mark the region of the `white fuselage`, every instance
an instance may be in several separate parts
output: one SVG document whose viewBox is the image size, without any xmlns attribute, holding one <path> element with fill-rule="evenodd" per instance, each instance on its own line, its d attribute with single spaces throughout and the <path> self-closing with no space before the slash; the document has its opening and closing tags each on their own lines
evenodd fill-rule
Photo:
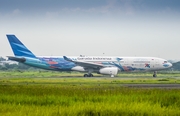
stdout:
<svg viewBox="0 0 180 116">
<path fill-rule="evenodd" d="M 71 57 L 67 57 L 70 59 L 74 62 L 75 62 L 76 65 L 74 67 L 70 68 L 75 71 L 82 71 L 95 70 L 97 64 L 98 65 L 108 67 L 117 67 L 119 71 L 154 71 L 166 69 L 172 66 L 173 65 L 166 60 L 161 58 L 153 57 L 127 57 L 111 56 L 107 57 L 101 56 L 73 56 Z M 64 58 L 61 56 L 55 56 L 50 58 L 53 58 L 51 59 L 58 58 Z M 44 56 L 43 58 L 48 58 Z M 94 65 L 95 63 L 95 67 Z"/>
</svg>

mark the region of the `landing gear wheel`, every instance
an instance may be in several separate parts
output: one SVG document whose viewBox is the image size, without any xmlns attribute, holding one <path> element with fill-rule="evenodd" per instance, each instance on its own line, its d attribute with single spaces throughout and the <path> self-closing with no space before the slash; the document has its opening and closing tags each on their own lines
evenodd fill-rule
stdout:
<svg viewBox="0 0 180 116">
<path fill-rule="evenodd" d="M 157 77 L 157 72 L 155 71 L 153 75 L 153 77 Z"/>
<path fill-rule="evenodd" d="M 89 74 L 89 77 L 93 77 L 93 74 Z"/>
<path fill-rule="evenodd" d="M 88 77 L 88 74 L 84 74 L 84 77 Z"/>
<path fill-rule="evenodd" d="M 91 74 L 84 74 L 84 77 L 93 77 L 93 74 L 89 73 Z"/>
</svg>

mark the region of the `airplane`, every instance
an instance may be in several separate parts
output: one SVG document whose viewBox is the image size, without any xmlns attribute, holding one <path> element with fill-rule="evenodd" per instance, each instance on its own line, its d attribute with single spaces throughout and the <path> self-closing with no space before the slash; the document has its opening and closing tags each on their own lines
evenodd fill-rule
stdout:
<svg viewBox="0 0 180 116">
<path fill-rule="evenodd" d="M 109 75 L 112 77 L 116 76 L 118 73 L 122 72 L 126 72 L 137 71 L 135 72 L 142 71 L 153 71 L 153 77 L 157 77 L 157 71 L 169 68 L 173 65 L 172 64 L 166 60 L 161 58 L 153 57 L 129 57 L 109 56 L 86 56 L 82 55 L 78 56 L 49 56 L 36 56 L 18 39 L 15 35 L 7 34 L 7 37 L 13 52 L 15 56 L 7 56 L 9 60 L 16 61 L 23 64 L 43 69 L 57 71 L 71 71 L 86 72 L 86 74 L 84 74 L 84 77 L 93 77 L 92 73 L 96 73 L 105 75 Z"/>
</svg>

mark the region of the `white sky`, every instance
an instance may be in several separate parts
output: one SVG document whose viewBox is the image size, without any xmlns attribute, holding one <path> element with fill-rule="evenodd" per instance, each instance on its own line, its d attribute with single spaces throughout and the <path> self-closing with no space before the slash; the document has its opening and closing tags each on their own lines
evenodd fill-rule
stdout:
<svg viewBox="0 0 180 116">
<path fill-rule="evenodd" d="M 63 6 L 53 5 L 49 7 L 38 5 L 31 9 L 17 5 L 18 3 L 11 6 L 10 9 L 0 8 L 0 56 L 5 56 L 14 55 L 6 38 L 6 34 L 14 34 L 36 55 L 41 56 L 53 55 L 79 56 L 79 55 L 98 56 L 104 55 L 111 56 L 153 56 L 168 59 L 180 59 L 180 45 L 179 47 L 180 39 L 180 17 L 179 8 L 172 6 L 180 3 L 175 3 L 169 6 L 158 3 L 160 6 L 153 7 L 151 6 L 145 6 L 148 4 L 142 0 L 136 0 L 140 2 L 135 3 L 130 0 L 126 1 L 122 0 L 120 2 L 115 0 L 112 2 L 108 0 L 105 2 L 101 0 L 89 6 L 85 4 L 78 5 L 78 3 L 70 4 L 68 2 Z M 0 2 L 1 5 L 6 5 L 7 3 Z M 61 0 L 57 4 L 61 5 Z M 29 1 L 25 0 L 24 4 Z"/>
</svg>

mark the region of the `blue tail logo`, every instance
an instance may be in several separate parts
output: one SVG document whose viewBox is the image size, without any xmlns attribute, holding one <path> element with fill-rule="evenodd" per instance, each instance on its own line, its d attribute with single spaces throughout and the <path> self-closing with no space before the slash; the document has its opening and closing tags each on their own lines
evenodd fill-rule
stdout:
<svg viewBox="0 0 180 116">
<path fill-rule="evenodd" d="M 14 35 L 6 35 L 8 39 L 10 44 L 15 56 L 22 56 L 27 57 L 36 58 L 36 57 L 30 50 L 25 47 L 27 46 L 23 46 L 25 45 Z"/>
</svg>

